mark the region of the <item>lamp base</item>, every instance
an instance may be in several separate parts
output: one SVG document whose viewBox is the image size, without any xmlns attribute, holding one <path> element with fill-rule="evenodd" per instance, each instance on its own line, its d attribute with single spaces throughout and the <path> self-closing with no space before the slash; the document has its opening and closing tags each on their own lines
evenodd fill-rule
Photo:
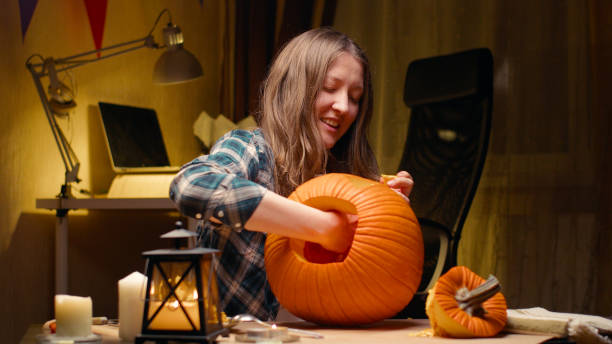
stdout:
<svg viewBox="0 0 612 344">
<path fill-rule="evenodd" d="M 74 198 L 73 194 L 72 193 L 72 189 L 71 184 L 67 183 L 66 183 L 61 186 L 60 193 L 55 197 L 61 198 L 65 198 L 63 199 L 70 198 Z"/>
</svg>

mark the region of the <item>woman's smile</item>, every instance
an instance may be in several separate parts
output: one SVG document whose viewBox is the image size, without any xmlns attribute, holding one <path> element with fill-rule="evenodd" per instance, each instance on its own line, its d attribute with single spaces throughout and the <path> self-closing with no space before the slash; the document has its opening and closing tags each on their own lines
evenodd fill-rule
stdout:
<svg viewBox="0 0 612 344">
<path fill-rule="evenodd" d="M 326 118 L 322 118 L 321 121 L 328 125 L 330 127 L 334 129 L 338 129 L 339 125 L 339 121 L 335 119 Z"/>
</svg>

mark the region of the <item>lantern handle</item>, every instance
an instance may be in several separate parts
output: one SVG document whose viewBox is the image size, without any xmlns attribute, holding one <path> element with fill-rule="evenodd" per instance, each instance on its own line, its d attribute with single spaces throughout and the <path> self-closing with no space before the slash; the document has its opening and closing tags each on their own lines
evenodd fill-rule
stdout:
<svg viewBox="0 0 612 344">
<path fill-rule="evenodd" d="M 160 236 L 161 238 L 168 239 L 174 239 L 174 248 L 178 250 L 182 247 L 185 247 L 187 242 L 189 238 L 198 236 L 197 234 L 191 231 L 187 230 L 183 228 L 183 221 L 175 221 L 175 229 Z"/>
</svg>

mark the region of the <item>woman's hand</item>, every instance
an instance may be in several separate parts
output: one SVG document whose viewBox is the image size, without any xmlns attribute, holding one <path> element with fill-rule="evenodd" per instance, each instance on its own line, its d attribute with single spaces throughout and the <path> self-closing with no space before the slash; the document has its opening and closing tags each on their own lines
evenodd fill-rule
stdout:
<svg viewBox="0 0 612 344">
<path fill-rule="evenodd" d="M 411 192 L 414 185 L 414 181 L 411 175 L 406 171 L 399 171 L 395 176 L 389 175 L 382 175 L 379 182 L 385 183 L 391 188 L 399 194 L 410 204 L 409 196 Z"/>
<path fill-rule="evenodd" d="M 358 222 L 358 216 L 356 215 L 334 211 L 328 211 L 327 213 L 329 217 L 329 227 L 326 227 L 322 235 L 322 240 L 320 241 L 320 245 L 327 250 L 335 252 L 344 252 L 351 246 Z"/>
</svg>

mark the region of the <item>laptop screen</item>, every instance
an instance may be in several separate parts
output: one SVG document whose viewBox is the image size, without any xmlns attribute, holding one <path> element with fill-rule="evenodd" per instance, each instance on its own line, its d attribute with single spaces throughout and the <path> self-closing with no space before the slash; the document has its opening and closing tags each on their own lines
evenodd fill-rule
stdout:
<svg viewBox="0 0 612 344">
<path fill-rule="evenodd" d="M 114 169 L 146 168 L 155 167 L 169 166 L 169 161 L 158 120 L 155 110 L 130 106 L 99 102 L 99 108 L 109 150 Z"/>
</svg>

